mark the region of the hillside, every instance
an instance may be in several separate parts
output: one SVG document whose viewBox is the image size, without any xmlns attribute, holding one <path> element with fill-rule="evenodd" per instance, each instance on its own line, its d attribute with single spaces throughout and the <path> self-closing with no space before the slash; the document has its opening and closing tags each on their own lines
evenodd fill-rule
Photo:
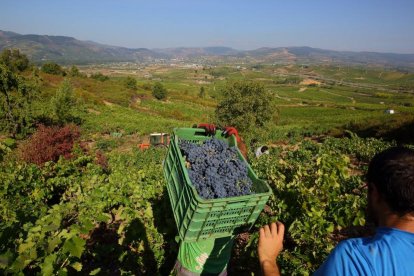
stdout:
<svg viewBox="0 0 414 276">
<path fill-rule="evenodd" d="M 224 56 L 235 55 L 239 53 L 240 51 L 234 49 L 229 47 L 180 47 L 176 48 L 154 49 L 152 50 L 158 53 L 162 53 L 172 58 L 191 58 L 203 56 Z"/>
<path fill-rule="evenodd" d="M 136 49 L 132 49 L 121 47 L 105 45 L 89 41 L 81 41 L 72 37 L 60 36 L 36 35 L 22 35 L 11 32 L 0 31 L 0 49 L 9 48 L 19 48 L 22 52 L 26 54 L 35 62 L 42 62 L 52 60 L 61 63 L 74 63 L 78 64 L 100 62 L 104 63 L 107 62 L 132 61 L 138 62 L 147 60 L 149 58 L 157 57 L 160 55 L 145 48 Z"/>
<path fill-rule="evenodd" d="M 18 48 L 26 54 L 35 62 L 40 63 L 50 60 L 65 64 L 74 64 L 120 62 L 159 62 L 159 60 L 174 60 L 178 59 L 189 62 L 198 62 L 214 64 L 223 63 L 251 63 L 306 64 L 338 64 L 361 65 L 375 65 L 414 70 L 414 54 L 338 51 L 329 50 L 306 47 L 294 47 L 260 48 L 255 50 L 243 51 L 227 47 L 185 47 L 158 49 L 134 48 L 136 49 L 101 44 L 89 41 L 80 41 L 73 37 L 40 35 L 23 35 L 12 32 L 0 31 L 0 50 L 7 48 Z"/>
</svg>

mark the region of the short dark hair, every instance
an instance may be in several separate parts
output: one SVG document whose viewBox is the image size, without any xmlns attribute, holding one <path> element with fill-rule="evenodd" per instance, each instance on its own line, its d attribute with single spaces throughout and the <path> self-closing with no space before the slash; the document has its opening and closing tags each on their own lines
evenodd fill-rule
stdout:
<svg viewBox="0 0 414 276">
<path fill-rule="evenodd" d="M 392 147 L 374 156 L 369 165 L 367 176 L 368 185 L 375 185 L 380 194 L 388 204 L 392 211 L 401 215 L 414 212 L 414 150 L 404 147 Z"/>
<path fill-rule="evenodd" d="M 262 146 L 261 149 L 262 154 L 263 153 L 269 149 L 267 146 Z"/>
</svg>

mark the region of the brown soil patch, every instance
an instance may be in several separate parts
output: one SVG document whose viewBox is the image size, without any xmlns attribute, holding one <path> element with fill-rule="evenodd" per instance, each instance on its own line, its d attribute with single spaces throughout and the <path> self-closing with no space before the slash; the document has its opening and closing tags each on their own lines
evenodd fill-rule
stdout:
<svg viewBox="0 0 414 276">
<path fill-rule="evenodd" d="M 114 103 L 108 102 L 110 101 L 103 100 L 103 103 L 106 105 L 111 107 L 114 106 Z"/>
<path fill-rule="evenodd" d="M 199 80 L 195 82 L 198 84 L 209 84 L 212 82 L 207 81 Z"/>
<path fill-rule="evenodd" d="M 91 108 L 89 108 L 86 110 L 90 113 L 98 115 L 102 113 L 101 112 Z"/>
<path fill-rule="evenodd" d="M 300 85 L 320 85 L 321 83 L 321 82 L 311 79 L 304 79 L 301 83 L 300 81 Z"/>
</svg>

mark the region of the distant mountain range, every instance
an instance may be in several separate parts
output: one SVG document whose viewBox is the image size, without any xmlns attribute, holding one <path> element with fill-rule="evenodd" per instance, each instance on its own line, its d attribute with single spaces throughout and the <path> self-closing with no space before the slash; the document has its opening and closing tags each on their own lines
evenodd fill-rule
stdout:
<svg viewBox="0 0 414 276">
<path fill-rule="evenodd" d="M 24 35 L 0 30 L 0 50 L 7 48 L 18 48 L 24 53 L 28 55 L 32 61 L 39 63 L 53 61 L 64 64 L 75 64 L 121 62 L 154 62 L 165 60 L 172 62 L 181 61 L 215 63 L 298 63 L 303 64 L 324 63 L 385 66 L 407 68 L 414 68 L 414 54 L 338 51 L 320 49 L 308 47 L 295 47 L 261 48 L 254 50 L 244 51 L 226 47 L 187 47 L 156 49 L 138 48 L 130 48 L 106 45 L 88 41 L 81 41 L 72 37 L 62 36 L 34 35 Z"/>
<path fill-rule="evenodd" d="M 163 57 L 145 48 L 132 49 L 121 47 L 105 45 L 89 41 L 81 41 L 72 37 L 62 36 L 34 35 L 22 35 L 12 32 L 0 31 L 0 49 L 9 48 L 18 48 L 24 53 L 28 55 L 32 61 L 37 62 L 53 61 L 61 63 L 72 63 L 76 64 L 102 62 L 138 61 L 142 61 L 155 56 L 162 58 Z"/>
</svg>

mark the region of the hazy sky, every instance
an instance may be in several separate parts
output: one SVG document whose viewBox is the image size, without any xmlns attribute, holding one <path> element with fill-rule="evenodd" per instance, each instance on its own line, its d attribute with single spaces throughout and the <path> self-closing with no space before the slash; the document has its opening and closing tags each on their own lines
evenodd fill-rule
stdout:
<svg viewBox="0 0 414 276">
<path fill-rule="evenodd" d="M 137 47 L 158 48 L 186 46 L 228 46 L 238 49 L 253 49 L 261 47 L 306 46 L 338 50 L 369 51 L 414 53 L 414 0 L 255 0 L 218 0 L 171 0 L 167 1 L 157 0 L 73 0 L 67 1 L 59 0 L 0 0 L 0 30 L 12 31 L 24 34 L 40 34 L 72 36 L 78 39 L 133 48 Z"/>
</svg>

